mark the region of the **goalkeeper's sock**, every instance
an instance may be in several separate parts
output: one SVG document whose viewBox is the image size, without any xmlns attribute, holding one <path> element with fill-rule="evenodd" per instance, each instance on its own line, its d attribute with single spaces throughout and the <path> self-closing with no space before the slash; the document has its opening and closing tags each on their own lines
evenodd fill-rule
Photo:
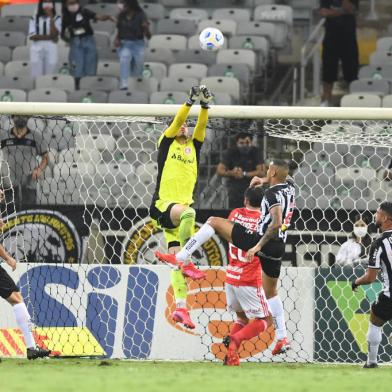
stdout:
<svg viewBox="0 0 392 392">
<path fill-rule="evenodd" d="M 240 331 L 246 324 L 239 320 L 238 320 L 233 323 L 231 328 L 230 335 L 233 335 Z"/>
<path fill-rule="evenodd" d="M 31 318 L 25 305 L 23 302 L 13 306 L 13 309 L 15 316 L 16 321 L 24 336 L 25 342 L 27 348 L 35 348 L 36 344 L 33 336 L 32 329 L 33 323 L 32 325 Z"/>
<path fill-rule="evenodd" d="M 287 333 L 285 324 L 283 304 L 279 296 L 276 296 L 269 299 L 268 300 L 272 315 L 275 320 L 276 328 L 276 336 L 278 340 L 280 340 L 287 337 Z"/>
<path fill-rule="evenodd" d="M 171 283 L 173 288 L 176 305 L 177 308 L 186 308 L 187 288 L 186 280 L 185 279 L 183 275 L 181 270 L 176 269 L 171 271 Z"/>
<path fill-rule="evenodd" d="M 236 333 L 230 335 L 231 338 L 235 343 L 238 349 L 243 340 L 249 340 L 256 336 L 257 336 L 265 330 L 267 329 L 268 325 L 266 321 L 262 319 L 255 319 L 253 322 L 249 323 Z"/>
<path fill-rule="evenodd" d="M 179 232 L 178 233 L 180 244 L 182 248 L 187 242 L 194 234 L 195 221 L 196 217 L 196 213 L 194 209 L 190 207 L 188 207 L 188 208 L 184 210 L 180 216 Z"/>
<path fill-rule="evenodd" d="M 187 261 L 193 253 L 195 251 L 200 247 L 214 235 L 215 231 L 212 226 L 207 223 L 205 223 L 195 235 L 191 238 L 189 240 L 181 250 L 181 251 L 176 254 L 176 258 L 178 261 L 187 262 Z"/>
<path fill-rule="evenodd" d="M 376 326 L 369 321 L 368 333 L 367 334 L 368 350 L 368 354 L 367 363 L 370 364 L 376 364 L 377 362 L 378 351 L 382 338 L 382 328 L 377 326 Z"/>
</svg>

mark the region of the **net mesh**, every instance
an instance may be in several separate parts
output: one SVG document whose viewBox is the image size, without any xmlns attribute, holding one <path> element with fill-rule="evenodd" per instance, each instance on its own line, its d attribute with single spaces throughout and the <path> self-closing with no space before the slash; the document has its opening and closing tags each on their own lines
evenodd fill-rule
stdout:
<svg viewBox="0 0 392 392">
<path fill-rule="evenodd" d="M 3 219 L 10 223 L 3 235 L 3 245 L 21 261 L 26 260 L 26 271 L 20 278 L 21 288 L 44 344 L 52 344 L 61 355 L 102 355 L 137 358 L 159 357 L 163 354 L 151 352 L 155 313 L 164 311 L 171 330 L 190 334 L 169 321 L 175 304 L 168 279 L 165 299 L 159 294 L 159 278 L 150 265 L 155 264 L 154 251 L 166 247 L 162 233 L 153 226 L 148 214 L 157 175 L 157 140 L 168 123 L 168 118 L 132 117 L 31 117 L 27 125 L 44 151 L 48 151 L 49 163 L 36 182 L 31 179 L 31 174 L 42 158 L 17 147 L 13 150 L 6 146 L 13 121 L 7 116 L 1 116 L 2 162 L 2 189 L 14 193 L 14 209 L 4 208 Z M 371 224 L 373 213 L 381 201 L 392 199 L 392 182 L 383 179 L 390 162 L 392 150 L 389 123 L 372 121 L 260 120 L 256 121 L 213 119 L 209 124 L 200 162 L 196 199 L 199 227 L 211 214 L 228 215 L 227 191 L 225 182 L 215 174 L 216 167 L 237 131 L 251 129 L 256 136 L 254 141 L 267 162 L 274 157 L 289 158 L 292 163 L 291 172 L 297 187 L 297 211 L 287 243 L 279 289 L 284 306 L 288 333 L 293 346 L 286 356 L 272 357 L 273 328 L 242 346 L 241 359 L 252 361 L 359 361 L 366 357 L 366 335 L 369 304 L 380 290 L 380 285 L 362 289 L 353 298 L 348 281 L 363 271 L 370 241 L 376 230 Z M 197 323 L 196 335 L 202 348 L 194 358 L 211 360 L 222 359 L 225 352 L 221 341 L 234 317 L 225 308 L 224 271 L 218 267 L 227 263 L 226 244 L 215 236 L 194 255 L 196 264 L 213 266 L 202 283 L 188 282 L 190 293 L 188 300 L 192 317 Z M 368 222 L 370 234 L 360 256 L 342 268 L 336 260 L 338 250 L 351 234 L 358 215 Z M 392 353 L 387 345 L 382 343 L 381 359 L 390 361 Z M 109 291 L 124 285 L 124 295 L 117 297 Z M 383 343 L 391 331 L 387 325 L 384 329 Z M 129 269 L 125 265 L 139 265 Z M 21 175 L 22 169 L 30 175 Z"/>
</svg>

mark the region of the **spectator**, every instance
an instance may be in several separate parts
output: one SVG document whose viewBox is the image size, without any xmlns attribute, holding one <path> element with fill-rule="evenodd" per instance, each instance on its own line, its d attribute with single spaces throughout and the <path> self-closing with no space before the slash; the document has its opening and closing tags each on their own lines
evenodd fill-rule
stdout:
<svg viewBox="0 0 392 392">
<path fill-rule="evenodd" d="M 354 224 L 353 232 L 351 236 L 347 241 L 342 244 L 336 256 L 336 260 L 335 265 L 344 266 L 351 266 L 355 264 L 360 264 L 362 259 L 367 255 L 369 246 L 371 242 L 371 238 L 368 232 L 368 228 L 366 223 L 358 216 Z"/>
<path fill-rule="evenodd" d="M 29 119 L 27 116 L 13 115 L 12 118 L 14 125 L 9 131 L 2 130 L 0 139 L 4 160 L 8 163 L 10 178 L 14 189 L 15 203 L 19 208 L 25 205 L 32 205 L 36 204 L 36 198 L 37 182 L 39 178 L 43 173 L 48 164 L 48 146 L 41 133 L 35 130 L 28 128 L 27 124 Z M 40 162 L 37 166 L 37 158 L 40 157 Z"/>
<path fill-rule="evenodd" d="M 96 74 L 97 62 L 97 52 L 95 40 L 93 34 L 93 30 L 90 23 L 91 20 L 98 21 L 102 21 L 111 20 L 115 22 L 116 20 L 113 16 L 105 15 L 99 15 L 94 12 L 82 7 L 77 0 L 66 0 L 65 8 L 63 6 L 63 15 L 62 32 L 61 37 L 70 44 L 69 60 L 75 81 L 75 88 L 79 90 L 80 79 L 85 76 L 93 76 Z"/>
<path fill-rule="evenodd" d="M 141 77 L 143 72 L 145 44 L 144 38 L 151 39 L 151 34 L 149 28 L 149 23 L 147 17 L 137 1 L 139 0 L 125 0 L 118 3 L 120 11 L 117 22 L 117 28 L 118 32 L 114 43 L 118 50 L 120 62 L 120 90 L 127 90 L 129 77 Z"/>
<path fill-rule="evenodd" d="M 230 209 L 241 207 L 243 204 L 243 195 L 250 183 L 251 178 L 255 176 L 261 177 L 265 174 L 264 161 L 260 157 L 258 149 L 252 145 L 252 134 L 241 132 L 236 137 L 236 146 L 227 150 L 217 168 L 217 175 L 228 178 L 226 185 L 227 185 L 229 204 Z"/>
<path fill-rule="evenodd" d="M 55 4 L 53 0 L 39 0 L 36 14 L 30 19 L 28 32 L 29 38 L 33 42 L 30 48 L 30 60 L 31 76 L 35 78 L 42 75 L 49 74 L 55 74 L 58 58 L 58 52 L 57 43 L 59 34 L 61 31 L 61 17 L 56 15 Z"/>
<path fill-rule="evenodd" d="M 337 80 L 339 60 L 342 62 L 343 76 L 345 81 L 349 83 L 357 78 L 359 65 L 357 40 L 356 35 L 356 22 L 355 13 L 358 6 L 359 0 L 320 0 L 320 16 L 326 18 L 325 27 L 325 34 L 323 42 L 323 48 L 322 61 L 323 73 L 322 77 L 323 83 L 323 92 L 321 100 L 321 106 L 331 106 L 332 94 L 333 83 Z"/>
</svg>

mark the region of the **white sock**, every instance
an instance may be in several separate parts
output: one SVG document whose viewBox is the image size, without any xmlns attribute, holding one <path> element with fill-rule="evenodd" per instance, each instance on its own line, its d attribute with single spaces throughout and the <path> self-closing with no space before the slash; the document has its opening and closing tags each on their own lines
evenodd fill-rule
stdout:
<svg viewBox="0 0 392 392">
<path fill-rule="evenodd" d="M 205 223 L 193 237 L 189 239 L 185 245 L 176 255 L 176 260 L 186 262 L 193 253 L 195 251 L 203 244 L 211 238 L 215 234 L 215 230 L 207 223 Z"/>
<path fill-rule="evenodd" d="M 26 305 L 22 302 L 13 306 L 14 313 L 15 315 L 16 321 L 23 334 L 27 348 L 35 348 L 36 344 L 32 333 L 32 329 L 33 325 L 31 321 L 31 318 L 28 312 Z"/>
<path fill-rule="evenodd" d="M 177 301 L 176 299 L 176 308 L 186 308 L 186 300 L 182 299 L 178 299 Z"/>
<path fill-rule="evenodd" d="M 282 302 L 279 296 L 276 296 L 269 299 L 268 300 L 272 315 L 275 320 L 276 328 L 276 336 L 278 340 L 285 338 L 287 335 L 284 316 L 284 311 Z"/>
<path fill-rule="evenodd" d="M 368 350 L 368 354 L 367 363 L 369 364 L 373 363 L 377 363 L 378 350 L 382 339 L 382 328 L 374 325 L 369 321 L 368 333 L 367 334 Z"/>
</svg>

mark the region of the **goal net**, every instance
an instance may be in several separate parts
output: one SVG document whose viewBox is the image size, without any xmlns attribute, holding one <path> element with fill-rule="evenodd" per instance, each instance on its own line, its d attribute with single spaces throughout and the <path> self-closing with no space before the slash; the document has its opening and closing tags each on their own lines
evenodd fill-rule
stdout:
<svg viewBox="0 0 392 392">
<path fill-rule="evenodd" d="M 170 105 L 70 105 L 12 104 L 2 104 L 3 113 L 28 114 L 28 128 L 43 152 L 48 151 L 48 164 L 36 182 L 31 180 L 31 172 L 41 163 L 42 155 L 33 156 L 19 145 L 13 153 L 9 146 L 13 124 L 10 115 L 1 115 L 2 149 L 2 188 L 14 194 L 14 210 L 3 209 L 2 243 L 21 263 L 15 275 L 35 324 L 37 340 L 60 356 L 104 356 L 116 358 L 218 360 L 226 354 L 221 340 L 228 332 L 234 315 L 227 311 L 224 287 L 227 244 L 215 236 L 194 255 L 194 262 L 207 271 L 207 278 L 200 282 L 188 281 L 188 306 L 196 327 L 195 331 L 186 330 L 171 320 L 171 313 L 175 307 L 169 267 L 158 264 L 154 257 L 155 249 L 167 249 L 162 232 L 153 225 L 148 212 L 154 190 L 157 173 L 157 140 L 178 108 Z M 371 219 L 379 203 L 392 200 L 392 182 L 384 178 L 392 157 L 390 114 L 381 109 L 350 110 L 322 108 L 282 108 L 222 107 L 211 109 L 206 141 L 202 149 L 195 200 L 198 228 L 212 215 L 229 216 L 226 184 L 216 173 L 216 167 L 239 131 L 250 131 L 254 134 L 253 143 L 266 163 L 276 157 L 288 159 L 297 190 L 297 208 L 289 234 L 278 291 L 283 301 L 291 350 L 285 355 L 273 357 L 271 353 L 275 336 L 273 326 L 257 338 L 243 344 L 240 354 L 243 361 L 338 362 L 357 362 L 365 360 L 367 351 L 366 336 L 370 305 L 382 289 L 379 282 L 352 293 L 350 281 L 364 272 L 369 243 L 377 233 Z M 0 355 L 21 355 L 23 345 L 10 313 L 0 315 Z M 368 233 L 357 257 L 345 261 L 337 257 L 340 246 L 352 237 L 354 223 L 360 217 L 367 225 Z M 392 327 L 385 325 L 379 358 L 386 362 L 391 360 L 392 348 L 386 343 Z M 24 177 L 19 171 L 27 160 L 31 171 Z M 195 107 L 188 126 L 192 130 L 197 112 Z"/>
</svg>

